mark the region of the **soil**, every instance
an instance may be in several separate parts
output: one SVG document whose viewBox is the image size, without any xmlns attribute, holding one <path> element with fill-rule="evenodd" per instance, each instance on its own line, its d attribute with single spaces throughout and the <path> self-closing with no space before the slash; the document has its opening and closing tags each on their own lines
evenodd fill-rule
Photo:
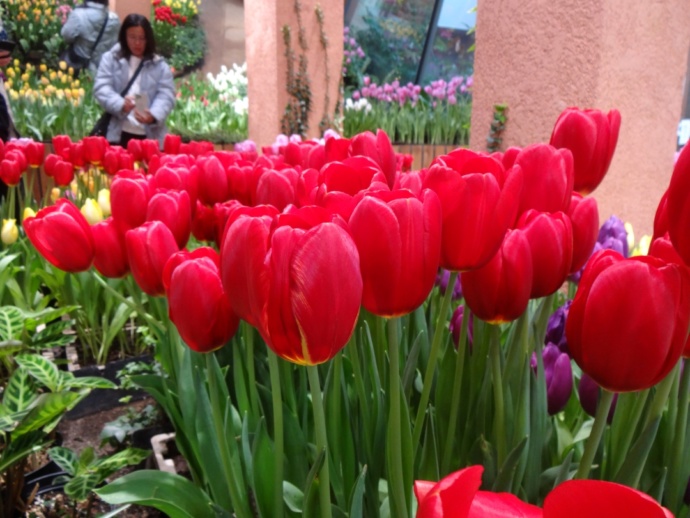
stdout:
<svg viewBox="0 0 690 518">
<path fill-rule="evenodd" d="M 62 446 L 69 448 L 79 453 L 85 448 L 91 446 L 95 449 L 97 455 L 106 455 L 115 452 L 109 445 L 101 446 L 100 434 L 105 424 L 126 413 L 129 408 L 139 412 L 147 405 L 155 404 L 153 400 L 148 398 L 132 403 L 126 406 L 120 406 L 86 416 L 75 420 L 63 419 L 56 429 L 62 435 Z M 94 494 L 91 502 L 83 502 L 75 508 L 73 503 L 62 492 L 46 493 L 36 498 L 23 516 L 30 518 L 77 518 L 94 517 L 112 510 L 116 508 L 102 501 Z M 116 516 L 126 518 L 156 518 L 166 516 L 156 509 L 139 506 L 131 506 Z M 137 469 L 156 469 L 153 455 L 145 461 L 145 465 L 125 468 L 111 476 L 109 480 L 117 478 Z"/>
</svg>

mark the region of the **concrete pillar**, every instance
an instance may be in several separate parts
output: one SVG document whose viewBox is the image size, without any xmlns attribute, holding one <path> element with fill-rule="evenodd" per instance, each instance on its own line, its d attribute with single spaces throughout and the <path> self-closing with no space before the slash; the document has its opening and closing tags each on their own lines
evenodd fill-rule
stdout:
<svg viewBox="0 0 690 518">
<path fill-rule="evenodd" d="M 141 14 L 150 19 L 151 13 L 151 0 L 110 0 L 109 5 L 111 10 L 117 13 L 121 20 L 127 15 L 133 13 Z"/>
<path fill-rule="evenodd" d="M 320 137 L 319 122 L 324 114 L 326 95 L 329 102 L 325 111 L 332 118 L 338 97 L 343 53 L 343 22 L 344 0 L 330 0 L 326 2 L 318 0 L 244 0 L 245 16 L 244 20 L 246 40 L 245 45 L 248 75 L 249 119 L 249 137 L 260 146 L 270 144 L 281 131 L 281 122 L 288 100 L 286 85 L 287 68 L 283 38 L 283 27 L 287 25 L 291 31 L 292 48 L 296 57 L 295 66 L 297 71 L 299 55 L 303 53 L 298 42 L 299 31 L 295 9 L 296 4 L 300 6 L 300 15 L 308 50 L 306 54 L 312 108 L 309 119 L 307 137 Z M 322 47 L 320 40 L 320 29 L 315 10 L 318 5 L 322 7 L 324 15 L 324 30 L 328 40 L 327 53 Z"/>
<path fill-rule="evenodd" d="M 215 75 L 219 72 L 222 65 L 231 68 L 233 64 L 242 65 L 245 61 L 244 5 L 242 0 L 203 0 L 200 9 L 200 20 L 207 37 L 207 49 L 202 70 L 203 75 L 209 72 Z"/>
<path fill-rule="evenodd" d="M 671 175 L 690 41 L 690 11 L 685 0 L 658 0 L 643 3 L 624 0 L 527 0 L 519 3 L 500 0 L 481 0 L 478 5 L 471 145 L 473 149 L 485 149 L 495 103 L 507 103 L 508 119 L 502 146 L 523 146 L 535 142 L 548 142 L 553 125 L 560 112 L 568 106 L 621 110 L 622 123 L 617 149 L 607 176 L 593 194 L 598 203 L 602 222 L 613 214 L 632 223 L 637 237 L 651 233 L 654 213 Z"/>
</svg>

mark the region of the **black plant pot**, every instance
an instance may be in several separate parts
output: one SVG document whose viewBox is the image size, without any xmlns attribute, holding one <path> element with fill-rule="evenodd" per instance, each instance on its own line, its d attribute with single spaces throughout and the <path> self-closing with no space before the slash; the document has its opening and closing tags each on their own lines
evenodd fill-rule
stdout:
<svg viewBox="0 0 690 518">
<path fill-rule="evenodd" d="M 65 418 L 69 420 L 73 420 L 114 408 L 123 404 L 120 400 L 125 397 L 130 396 L 129 402 L 137 401 L 147 397 L 147 393 L 142 390 L 100 389 L 93 389 L 88 396 L 78 403 L 73 409 L 66 413 Z M 128 364 L 134 362 L 139 362 L 152 363 L 152 357 L 148 355 L 133 358 L 129 358 L 108 363 L 105 367 L 91 366 L 82 368 L 74 372 L 75 377 L 85 377 L 89 376 L 105 378 L 117 384 L 117 373 L 121 370 Z"/>
<path fill-rule="evenodd" d="M 37 484 L 39 486 L 34 496 L 38 496 L 53 491 L 60 490 L 64 487 L 65 483 L 54 483 L 55 478 L 62 475 L 68 475 L 55 462 L 51 460 L 47 464 L 36 470 L 25 475 L 24 480 L 24 485 L 21 492 L 22 500 L 26 501 L 32 494 Z"/>
</svg>

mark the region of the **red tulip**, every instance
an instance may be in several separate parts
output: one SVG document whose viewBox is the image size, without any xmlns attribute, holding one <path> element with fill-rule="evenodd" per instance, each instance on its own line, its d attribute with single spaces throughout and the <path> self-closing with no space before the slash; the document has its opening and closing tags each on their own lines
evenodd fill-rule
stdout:
<svg viewBox="0 0 690 518">
<path fill-rule="evenodd" d="M 584 195 L 591 193 L 602 181 L 609 168 L 617 142 L 621 121 L 620 111 L 612 110 L 606 114 L 599 110 L 581 110 L 577 108 L 567 108 L 561 114 L 556 122 L 551 137 L 550 144 L 556 148 L 567 148 L 572 152 L 574 164 L 574 190 Z"/>
<path fill-rule="evenodd" d="M 127 145 L 127 150 L 133 157 L 134 161 L 139 162 L 143 161 L 144 157 L 144 154 L 142 146 L 142 140 L 136 139 L 131 139 Z"/>
<path fill-rule="evenodd" d="M 59 160 L 56 164 L 55 163 L 53 176 L 56 186 L 61 187 L 65 187 L 69 185 L 73 181 L 74 177 L 74 168 L 71 162 Z"/>
<path fill-rule="evenodd" d="M 70 155 L 70 147 L 72 146 L 72 142 L 70 137 L 66 135 L 57 135 L 52 137 L 52 142 L 53 148 L 56 154 L 61 156 L 64 160 L 68 160 Z"/>
<path fill-rule="evenodd" d="M 183 261 L 174 270 L 171 276 L 169 289 L 167 293 L 169 304 L 169 315 L 185 343 L 192 349 L 198 352 L 210 352 L 223 346 L 235 333 L 239 324 L 239 319 L 232 311 L 229 299 L 224 291 L 217 262 L 207 256 Z"/>
<path fill-rule="evenodd" d="M 630 487 L 612 482 L 596 480 L 570 480 L 560 484 L 548 494 L 544 502 L 544 518 L 570 518 L 593 517 L 620 518 L 640 517 L 649 518 L 673 518 L 673 514 L 647 495 Z"/>
<path fill-rule="evenodd" d="M 150 191 L 148 181 L 141 173 L 126 170 L 120 172 L 114 180 L 111 187 L 111 207 L 112 215 L 119 227 L 123 233 L 128 230 L 139 226 L 146 221 L 146 215 L 148 204 L 150 197 Z"/>
<path fill-rule="evenodd" d="M 0 179 L 6 184 L 10 186 L 16 186 L 20 181 L 22 172 L 20 168 L 20 164 L 16 161 L 9 158 L 4 158 L 0 163 Z"/>
<path fill-rule="evenodd" d="M 570 267 L 569 273 L 573 273 L 579 271 L 585 263 L 591 254 L 597 241 L 599 229 L 599 216 L 597 204 L 595 199 L 590 197 L 584 198 L 580 194 L 573 192 L 568 214 L 571 223 L 573 235 L 573 254 L 572 263 Z"/>
<path fill-rule="evenodd" d="M 56 154 L 52 154 L 47 155 L 44 162 L 44 171 L 47 177 L 53 177 L 54 173 L 55 167 L 58 161 L 62 160 L 60 156 Z"/>
<path fill-rule="evenodd" d="M 542 518 L 542 513 L 541 509 L 533 505 L 523 502 L 513 495 L 506 493 L 495 493 L 487 491 L 478 491 L 481 483 L 482 466 L 472 466 L 453 473 L 436 483 L 425 481 L 415 481 L 414 489 L 418 502 L 417 518 Z"/>
<path fill-rule="evenodd" d="M 255 200 L 256 186 L 258 178 L 263 170 L 259 165 L 254 167 L 235 165 L 229 167 L 226 172 L 229 180 L 229 194 L 228 198 L 237 200 L 245 205 L 255 205 Z"/>
<path fill-rule="evenodd" d="M 129 269 L 124 237 L 117 229 L 113 219 L 110 217 L 103 221 L 92 226 L 91 228 L 94 239 L 95 249 L 94 266 L 99 273 L 108 278 L 118 278 L 123 276 L 128 273 Z"/>
<path fill-rule="evenodd" d="M 628 259 L 611 250 L 603 250 L 594 254 L 587 263 L 566 322 L 566 334 L 570 353 L 581 368 L 599 385 L 611 391 L 620 392 L 643 390 L 656 384 L 668 374 L 680 358 L 686 339 L 690 314 L 690 288 L 679 266 L 648 256 L 639 256 Z"/>
<path fill-rule="evenodd" d="M 243 215 L 254 217 L 261 217 L 266 216 L 272 218 L 278 215 L 279 211 L 272 205 L 260 205 L 249 207 L 243 205 L 235 200 L 232 200 L 223 204 L 215 204 L 214 209 L 217 233 L 216 241 L 221 249 L 224 241 L 224 236 L 229 226 L 237 219 Z"/>
<path fill-rule="evenodd" d="M 149 162 L 151 161 L 153 157 L 160 154 L 160 146 L 158 140 L 152 139 L 144 139 L 140 141 L 141 143 L 141 148 L 144 161 Z"/>
<path fill-rule="evenodd" d="M 388 136 L 385 131 L 378 129 L 376 135 L 368 131 L 355 135 L 351 140 L 350 152 L 353 157 L 359 155 L 369 157 L 377 163 L 383 172 L 388 187 L 392 188 L 395 183 L 396 173 L 396 162 L 395 153 Z"/>
<path fill-rule="evenodd" d="M 165 291 L 162 277 L 165 264 L 172 254 L 179 250 L 172 233 L 166 225 L 159 221 L 151 221 L 126 232 L 125 239 L 128 260 L 133 277 L 141 289 L 149 295 L 154 296 L 163 295 Z"/>
<path fill-rule="evenodd" d="M 75 168 L 81 168 L 85 166 L 84 149 L 84 144 L 81 142 L 76 142 L 69 147 L 70 151 L 69 160 Z"/>
<path fill-rule="evenodd" d="M 93 262 L 95 253 L 94 240 L 90 226 L 77 207 L 71 202 L 65 199 L 59 199 L 55 205 L 41 209 L 35 217 L 30 217 L 23 221 L 24 227 L 30 241 L 43 257 L 59 269 L 72 273 L 88 270 Z"/>
<path fill-rule="evenodd" d="M 669 228 L 667 207 L 668 197 L 668 190 L 667 188 L 661 199 L 656 211 L 653 226 L 653 239 L 663 236 L 668 232 Z"/>
<path fill-rule="evenodd" d="M 324 157 L 326 163 L 337 161 L 342 161 L 350 156 L 351 146 L 351 140 L 343 138 L 329 138 L 325 140 L 324 151 L 325 155 Z"/>
<path fill-rule="evenodd" d="M 443 212 L 441 266 L 449 270 L 460 271 L 479 268 L 488 263 L 498 250 L 507 229 L 514 224 L 522 187 L 522 172 L 518 169 L 513 169 L 506 175 L 501 164 L 491 157 L 465 149 L 459 149 L 436 159 L 424 177 L 424 187 L 434 190 L 440 198 Z"/>
<path fill-rule="evenodd" d="M 564 283 L 570 270 L 573 254 L 573 233 L 570 219 L 563 212 L 549 213 L 530 210 L 523 214 L 516 227 L 522 229 L 530 245 L 533 269 L 533 278 L 530 298 L 537 298 L 549 295 L 558 290 Z"/>
<path fill-rule="evenodd" d="M 160 189 L 180 191 L 183 190 L 188 193 L 193 208 L 197 201 L 197 177 L 198 169 L 178 163 L 165 163 L 160 166 L 150 180 L 150 185 L 152 189 Z"/>
<path fill-rule="evenodd" d="M 228 176 L 219 159 L 215 155 L 198 159 L 197 164 L 198 172 L 197 176 L 198 188 L 198 197 L 201 202 L 208 206 L 212 206 L 216 203 L 221 203 L 229 200 L 229 193 Z"/>
<path fill-rule="evenodd" d="M 518 215 L 530 209 L 534 209 L 543 212 L 567 212 L 571 199 L 571 195 L 573 188 L 573 162 L 572 153 L 566 149 L 558 149 L 546 144 L 533 144 L 521 150 L 517 155 L 514 163 L 522 168 L 524 176 L 524 185 L 522 193 L 522 199 L 518 211 Z"/>
<path fill-rule="evenodd" d="M 8 145 L 4 156 L 4 160 L 13 160 L 18 163 L 20 171 L 22 173 L 27 170 L 28 166 L 28 162 L 25 153 L 21 149 L 14 147 L 10 149 L 10 145 Z"/>
<path fill-rule="evenodd" d="M 362 283 L 357 249 L 342 220 L 317 207 L 307 207 L 279 215 L 272 221 L 266 216 L 257 217 L 241 216 L 229 225 L 221 248 L 221 276 L 227 293 L 232 294 L 231 305 L 238 315 L 257 327 L 268 346 L 280 356 L 295 363 L 313 365 L 328 361 L 346 344 L 354 329 L 362 297 Z"/>
<path fill-rule="evenodd" d="M 690 266 L 690 146 L 686 145 L 681 152 L 674 168 L 668 190 L 666 206 L 669 236 L 673 244 L 686 265 Z"/>
<path fill-rule="evenodd" d="M 362 305 L 373 314 L 386 317 L 400 316 L 411 312 L 425 300 L 433 287 L 439 263 L 441 239 L 441 207 L 437 196 L 432 190 L 424 190 L 419 198 L 408 191 L 399 190 L 394 192 L 384 191 L 368 194 L 358 203 L 349 221 L 350 231 L 359 251 L 363 285 Z"/>
<path fill-rule="evenodd" d="M 109 144 L 105 137 L 97 136 L 87 136 L 82 139 L 84 147 L 84 157 L 86 161 L 94 165 L 100 165 L 102 162 L 106 151 L 109 146 Z"/>
<path fill-rule="evenodd" d="M 45 156 L 45 145 L 41 142 L 37 142 L 29 141 L 24 148 L 24 152 L 29 165 L 34 168 L 38 168 L 43 164 Z"/>
<path fill-rule="evenodd" d="M 117 174 L 120 169 L 120 152 L 113 148 L 108 148 L 104 153 L 102 159 L 102 165 L 104 169 L 108 175 L 113 176 Z"/>
<path fill-rule="evenodd" d="M 191 231 L 196 240 L 211 242 L 217 240 L 218 232 L 216 224 L 217 220 L 214 208 L 208 207 L 197 201 L 193 217 Z"/>
<path fill-rule="evenodd" d="M 176 242 L 179 248 L 184 247 L 189 239 L 191 231 L 191 220 L 192 220 L 190 199 L 186 191 L 167 191 L 160 192 L 152 196 L 148 203 L 146 218 L 147 221 L 161 221 L 170 229 L 175 237 Z"/>
<path fill-rule="evenodd" d="M 167 133 L 164 138 L 164 143 L 163 145 L 164 153 L 169 154 L 175 154 L 179 153 L 180 146 L 181 142 L 181 136 Z"/>
<path fill-rule="evenodd" d="M 484 267 L 461 273 L 461 284 L 467 305 L 480 319 L 493 323 L 503 323 L 517 319 L 527 308 L 532 287 L 533 270 L 530 245 L 524 232 L 519 230 L 509 230 L 499 250 L 491 260 Z"/>
<path fill-rule="evenodd" d="M 289 205 L 296 203 L 296 195 L 295 191 L 299 176 L 298 172 L 291 168 L 278 171 L 267 169 L 260 175 L 256 188 L 255 204 L 274 205 L 280 212 Z"/>
<path fill-rule="evenodd" d="M 220 257 L 217 251 L 210 247 L 203 246 L 190 251 L 184 249 L 172 254 L 168 260 L 167 260 L 163 270 L 162 279 L 166 294 L 170 287 L 170 283 L 174 270 L 182 263 L 200 258 L 209 258 L 215 263 L 217 268 L 220 268 Z"/>
</svg>

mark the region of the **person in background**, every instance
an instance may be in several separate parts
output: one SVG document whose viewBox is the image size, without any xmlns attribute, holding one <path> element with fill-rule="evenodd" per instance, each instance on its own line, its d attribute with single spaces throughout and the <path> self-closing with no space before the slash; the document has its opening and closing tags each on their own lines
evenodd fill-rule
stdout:
<svg viewBox="0 0 690 518">
<path fill-rule="evenodd" d="M 118 16 L 114 13 L 108 10 L 108 0 L 85 0 L 83 4 L 75 7 L 70 13 L 61 30 L 61 35 L 66 42 L 73 45 L 74 52 L 80 57 L 89 60 L 88 68 L 93 74 L 97 71 L 102 55 L 114 46 L 117 40 L 120 23 Z M 106 23 L 99 41 L 98 38 L 104 23 Z M 97 40 L 97 45 L 93 47 Z"/>
<path fill-rule="evenodd" d="M 13 117 L 9 101 L 9 97 L 4 85 L 4 75 L 0 82 L 0 139 L 6 143 L 9 139 L 19 137 L 13 121 Z M 12 53 L 15 46 L 14 42 L 8 41 L 5 33 L 4 37 L 0 36 L 0 68 L 4 69 L 12 62 Z"/>
<path fill-rule="evenodd" d="M 94 95 L 101 106 L 113 116 L 110 122 L 106 137 L 109 142 L 119 144 L 125 147 L 130 139 L 157 139 L 162 146 L 163 139 L 167 131 L 165 122 L 175 103 L 175 88 L 171 70 L 163 58 L 155 53 L 155 40 L 151 24 L 144 16 L 137 14 L 130 14 L 124 19 L 119 35 L 119 43 L 103 55 L 94 83 Z M 121 94 L 133 76 L 135 80 L 125 95 Z M 141 71 L 135 76 L 140 65 Z"/>
</svg>

